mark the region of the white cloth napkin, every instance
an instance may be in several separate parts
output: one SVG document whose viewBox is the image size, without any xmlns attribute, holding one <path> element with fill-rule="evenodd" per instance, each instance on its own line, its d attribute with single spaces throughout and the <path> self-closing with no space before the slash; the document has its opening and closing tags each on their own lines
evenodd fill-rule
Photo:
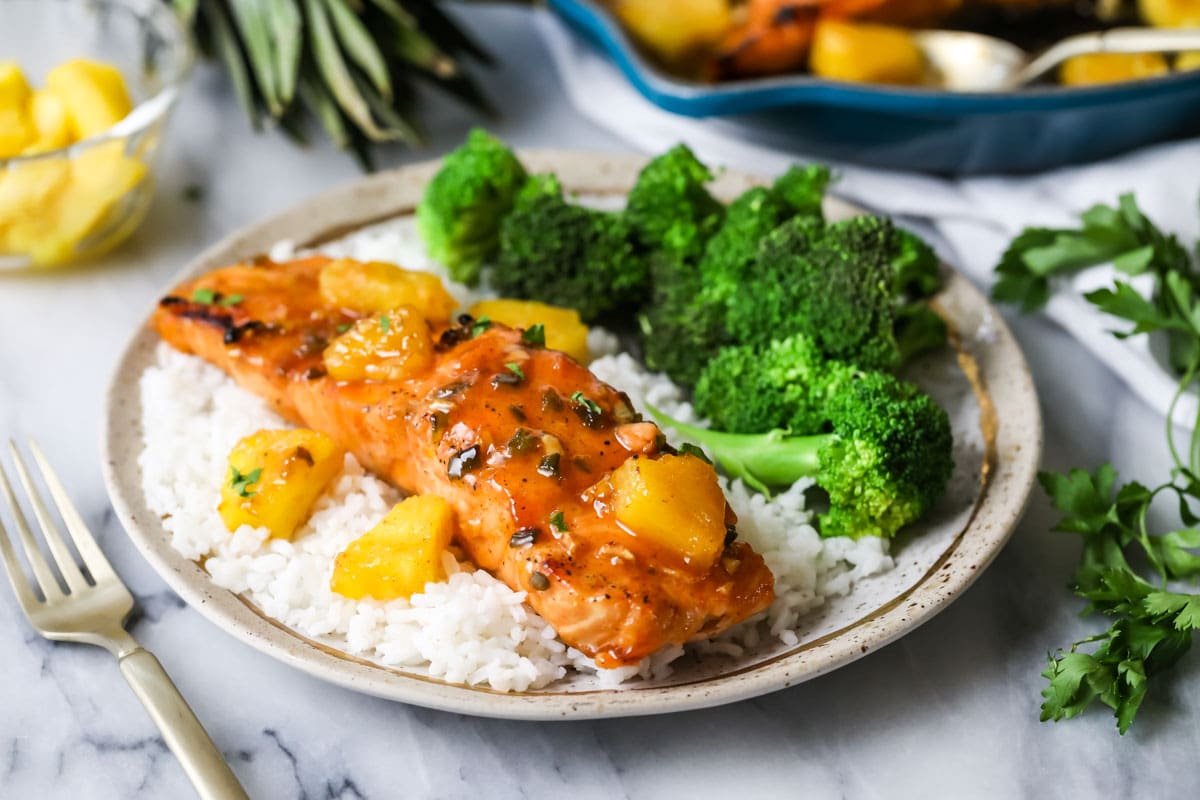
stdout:
<svg viewBox="0 0 1200 800">
<path fill-rule="evenodd" d="M 1200 231 L 1200 140 L 1157 145 L 1104 163 L 1062 169 L 1029 177 L 975 177 L 947 179 L 834 163 L 840 176 L 835 193 L 866 207 L 900 217 L 932 237 L 945 259 L 985 289 L 993 283 L 992 270 L 1008 241 L 1026 225 L 1069 226 L 1077 224 L 1077 213 L 1097 202 L 1113 204 L 1122 192 L 1135 191 L 1140 208 L 1164 230 L 1176 233 L 1186 242 L 1193 242 Z M 756 140 L 747 128 L 719 119 L 693 119 L 668 113 L 643 98 L 603 53 L 573 34 L 551 13 L 540 13 L 535 21 L 562 79 L 568 97 L 581 114 L 648 153 L 659 152 L 682 140 L 707 162 L 769 176 L 780 174 L 793 162 L 807 160 L 804 154 L 787 150 L 785 142 Z M 1176 387 L 1176 377 L 1157 361 L 1146 336 L 1120 341 L 1108 332 L 1131 326 L 1101 313 L 1083 299 L 1081 293 L 1111 284 L 1112 269 L 1100 266 L 1058 282 L 1045 313 L 1072 334 L 1152 406 L 1165 416 Z M 1174 414 L 1177 425 L 1190 427 L 1197 414 L 1197 397 L 1191 393 L 1182 399 Z"/>
</svg>

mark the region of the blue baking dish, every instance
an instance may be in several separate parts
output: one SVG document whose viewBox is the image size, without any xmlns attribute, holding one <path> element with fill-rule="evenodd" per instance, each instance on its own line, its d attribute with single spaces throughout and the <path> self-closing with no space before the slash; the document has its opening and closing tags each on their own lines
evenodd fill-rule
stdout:
<svg viewBox="0 0 1200 800">
<path fill-rule="evenodd" d="M 962 94 L 930 89 L 843 83 L 803 74 L 705 84 L 672 77 L 644 58 L 614 18 L 593 0 L 548 0 L 548 5 L 573 28 L 603 49 L 640 93 L 657 106 L 674 113 L 697 118 L 720 117 L 746 130 L 748 136 L 765 139 L 807 155 L 896 169 L 944 174 L 1015 173 L 1040 171 L 1063 165 L 1103 159 L 1147 143 L 1200 135 L 1200 71 L 1179 73 L 1152 79 L 1104 86 L 1074 88 L 1047 86 L 996 94 Z"/>
</svg>

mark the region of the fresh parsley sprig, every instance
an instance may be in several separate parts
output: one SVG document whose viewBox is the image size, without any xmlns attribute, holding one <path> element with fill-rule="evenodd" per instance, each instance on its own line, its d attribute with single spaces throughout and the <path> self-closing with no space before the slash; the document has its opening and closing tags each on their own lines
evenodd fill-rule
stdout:
<svg viewBox="0 0 1200 800">
<path fill-rule="evenodd" d="M 1086 299 L 1108 314 L 1134 324 L 1129 330 L 1113 332 L 1120 338 L 1160 331 L 1169 336 L 1171 363 L 1180 374 L 1177 392 L 1167 415 L 1166 435 L 1174 464 L 1168 479 L 1151 488 L 1132 481 L 1118 487 L 1116 470 L 1106 463 L 1093 472 L 1075 468 L 1066 473 L 1041 472 L 1038 479 L 1053 504 L 1064 515 L 1054 530 L 1081 535 L 1083 551 L 1071 585 L 1077 595 L 1088 602 L 1086 613 L 1100 613 L 1112 620 L 1108 629 L 1049 655 L 1041 714 L 1042 721 L 1073 718 L 1097 701 L 1112 709 L 1122 735 L 1129 729 L 1154 677 L 1175 664 L 1190 649 L 1193 632 L 1200 627 L 1200 593 L 1181 592 L 1171 586 L 1200 577 L 1200 517 L 1195 510 L 1200 498 L 1200 418 L 1195 421 L 1188 449 L 1181 453 L 1175 439 L 1172 419 L 1177 402 L 1200 373 L 1200 279 L 1188 253 L 1173 235 L 1165 234 L 1145 217 L 1128 193 L 1113 207 L 1097 205 L 1083 214 L 1081 229 L 1027 229 L 1012 242 L 996 269 L 999 278 L 992 292 L 995 298 L 1020 304 L 1027 311 L 1039 308 L 1048 300 L 1051 278 L 1110 261 L 1124 275 L 1152 275 L 1153 291 L 1149 300 L 1124 279 L 1086 295 Z M 1148 520 L 1151 505 L 1160 498 L 1174 498 L 1180 524 L 1153 531 Z"/>
</svg>

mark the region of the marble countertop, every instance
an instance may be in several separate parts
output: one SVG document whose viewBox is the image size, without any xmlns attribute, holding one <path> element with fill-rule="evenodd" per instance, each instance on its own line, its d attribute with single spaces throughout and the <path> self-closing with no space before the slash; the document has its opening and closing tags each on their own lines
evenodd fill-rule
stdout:
<svg viewBox="0 0 1200 800">
<path fill-rule="evenodd" d="M 219 74 L 201 67 L 176 117 L 166 146 L 157 202 L 142 230 L 117 253 L 87 270 L 0 276 L 0 438 L 39 438 L 110 557 L 140 599 L 134 633 L 166 666 L 255 798 L 616 797 L 1197 797 L 1200 790 L 1194 755 L 1200 751 L 1200 658 L 1190 658 L 1149 698 L 1132 732 L 1121 739 L 1104 709 L 1056 726 L 1036 720 L 1046 651 L 1094 630 L 1065 586 L 1078 553 L 1076 539 L 1048 532 L 1056 516 L 1039 494 L 1009 546 L 966 595 L 926 626 L 867 658 L 809 684 L 727 707 L 657 718 L 542 724 L 473 719 L 376 700 L 316 681 L 240 644 L 185 606 L 141 559 L 112 516 L 100 477 L 98 447 L 103 393 L 120 348 L 170 277 L 198 249 L 230 231 L 360 173 L 348 158 L 320 144 L 301 154 L 272 135 L 252 136 Z M 97 649 L 51 644 L 34 635 L 4 588 L 0 598 L 0 798 L 181 798 L 191 796 L 187 781 L 107 655 Z M 1112 460 L 1125 475 L 1151 479 L 1168 464 L 1158 418 L 1067 335 L 1040 319 L 1010 318 L 1036 375 L 1045 415 L 1048 468 Z M 623 151 L 622 144 L 571 112 L 523 10 L 471 9 L 468 21 L 502 58 L 485 82 L 504 110 L 493 129 L 515 144 Z M 472 121 L 468 113 L 439 102 L 427 116 L 432 144 L 426 153 L 390 153 L 388 164 L 434 156 L 456 144 Z M 184 198 L 192 185 L 202 187 L 201 200 Z"/>
</svg>

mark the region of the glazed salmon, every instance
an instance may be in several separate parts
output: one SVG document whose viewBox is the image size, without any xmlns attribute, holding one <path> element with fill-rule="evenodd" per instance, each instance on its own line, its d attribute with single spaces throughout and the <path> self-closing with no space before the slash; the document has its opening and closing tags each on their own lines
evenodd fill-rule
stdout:
<svg viewBox="0 0 1200 800">
<path fill-rule="evenodd" d="M 657 459 L 670 450 L 654 425 L 640 420 L 627 398 L 565 354 L 527 343 L 519 331 L 499 325 L 484 326 L 466 318 L 430 331 L 436 344 L 432 366 L 402 380 L 338 381 L 326 374 L 322 354 L 328 342 L 362 315 L 324 303 L 317 278 L 329 259 L 316 257 L 281 263 L 262 261 L 223 268 L 180 286 L 161 301 L 152 322 L 163 339 L 177 349 L 204 358 L 265 399 L 287 420 L 327 433 L 369 469 L 408 493 L 437 494 L 449 501 L 457 516 L 456 541 L 474 563 L 526 595 L 528 604 L 554 627 L 564 641 L 609 667 L 633 664 L 664 646 L 709 637 L 765 609 L 774 598 L 773 577 L 760 556 L 736 537 L 735 517 L 726 505 L 728 532 L 721 552 L 711 565 L 698 566 L 671 549 L 621 527 L 607 502 L 606 479 L 629 458 Z"/>
</svg>

